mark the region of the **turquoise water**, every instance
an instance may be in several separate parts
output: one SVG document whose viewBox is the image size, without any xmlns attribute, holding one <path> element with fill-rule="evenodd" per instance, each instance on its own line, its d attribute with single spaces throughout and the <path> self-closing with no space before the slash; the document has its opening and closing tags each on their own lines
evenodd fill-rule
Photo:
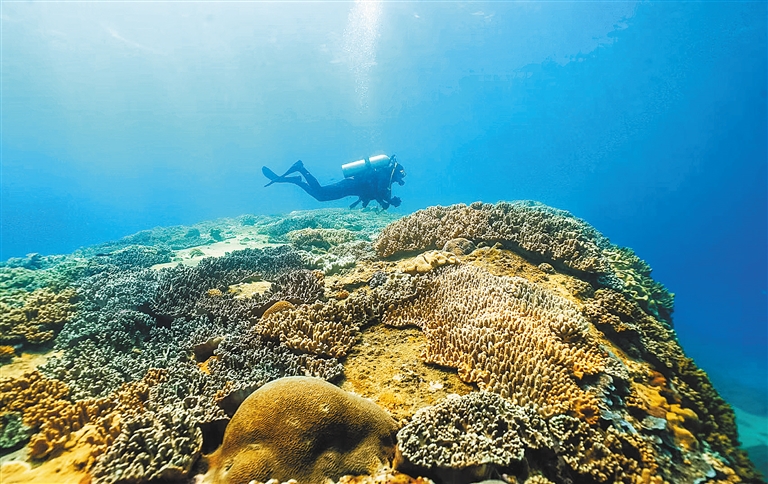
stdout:
<svg viewBox="0 0 768 484">
<path fill-rule="evenodd" d="M 299 158 L 324 183 L 341 179 L 340 165 L 376 153 L 395 153 L 407 170 L 406 185 L 393 190 L 404 202 L 395 212 L 405 214 L 430 205 L 533 198 L 587 220 L 616 244 L 631 247 L 654 268 L 654 277 L 676 293 L 674 324 L 684 348 L 710 375 L 725 398 L 739 409 L 740 420 L 757 428 L 748 441 L 755 460 L 766 460 L 765 421 L 768 396 L 766 97 L 766 2 L 758 2 L 210 2 L 75 2 L 41 3 L 3 2 L 2 6 L 2 233 L 0 260 L 36 252 L 55 255 L 160 225 L 189 224 L 212 218 L 348 205 L 353 199 L 320 204 L 293 186 L 263 187 L 262 164 L 281 172 Z"/>
</svg>

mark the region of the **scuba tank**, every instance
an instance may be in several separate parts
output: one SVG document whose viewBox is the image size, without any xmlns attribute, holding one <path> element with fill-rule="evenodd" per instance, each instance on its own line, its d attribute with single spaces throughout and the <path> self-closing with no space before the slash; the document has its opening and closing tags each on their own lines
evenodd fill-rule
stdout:
<svg viewBox="0 0 768 484">
<path fill-rule="evenodd" d="M 342 165 L 341 169 L 344 177 L 347 178 L 359 175 L 371 170 L 375 170 L 385 168 L 389 165 L 391 160 L 389 156 L 382 154 L 359 160 Z"/>
</svg>

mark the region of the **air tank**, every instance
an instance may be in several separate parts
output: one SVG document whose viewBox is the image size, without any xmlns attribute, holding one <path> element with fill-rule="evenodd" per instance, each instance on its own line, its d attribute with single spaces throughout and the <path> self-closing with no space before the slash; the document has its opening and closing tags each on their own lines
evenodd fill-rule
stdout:
<svg viewBox="0 0 768 484">
<path fill-rule="evenodd" d="M 362 174 L 370 169 L 378 169 L 387 167 L 390 162 L 390 157 L 382 154 L 359 160 L 342 165 L 342 172 L 344 177 L 347 178 Z"/>
</svg>

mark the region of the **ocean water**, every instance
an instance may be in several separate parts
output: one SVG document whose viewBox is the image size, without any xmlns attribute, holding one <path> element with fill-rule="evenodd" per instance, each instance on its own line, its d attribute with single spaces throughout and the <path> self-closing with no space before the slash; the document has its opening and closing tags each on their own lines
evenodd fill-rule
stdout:
<svg viewBox="0 0 768 484">
<path fill-rule="evenodd" d="M 767 4 L 761 1 L 367 2 L 1 2 L 1 110 L 0 260 L 32 253 L 61 254 L 154 227 L 194 223 L 215 218 L 347 206 L 355 199 L 320 203 L 290 184 L 264 187 L 263 164 L 280 173 L 300 158 L 323 184 L 341 180 L 341 164 L 379 153 L 395 154 L 407 171 L 406 184 L 393 190 L 404 202 L 390 212 L 403 215 L 432 205 L 536 199 L 587 221 L 616 244 L 630 247 L 653 267 L 653 277 L 675 293 L 674 326 L 684 350 L 709 374 L 719 392 L 736 408 L 743 441 L 758 466 L 768 467 L 768 207 L 767 134 L 768 83 Z"/>
</svg>

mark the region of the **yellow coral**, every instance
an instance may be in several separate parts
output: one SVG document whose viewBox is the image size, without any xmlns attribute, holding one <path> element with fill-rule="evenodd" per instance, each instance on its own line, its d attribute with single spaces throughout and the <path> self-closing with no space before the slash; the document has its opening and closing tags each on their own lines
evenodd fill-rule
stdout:
<svg viewBox="0 0 768 484">
<path fill-rule="evenodd" d="M 448 264 L 457 264 L 458 260 L 455 254 L 448 252 L 434 250 L 425 252 L 413 258 L 400 262 L 397 267 L 402 271 L 409 274 L 424 273 L 428 272 L 435 268 Z"/>
<path fill-rule="evenodd" d="M 296 308 L 293 304 L 288 301 L 278 301 L 263 312 L 262 317 L 265 318 L 271 316 L 269 315 Z"/>
<path fill-rule="evenodd" d="M 666 415 L 668 425 L 673 432 L 679 446 L 686 450 L 690 450 L 695 449 L 698 444 L 697 440 L 692 432 L 686 428 L 698 425 L 699 421 L 698 417 L 694 411 L 684 408 L 677 404 L 673 404 L 669 406 L 670 411 Z"/>
<path fill-rule="evenodd" d="M 4 345 L 0 345 L 0 362 L 7 361 L 11 360 L 15 355 L 15 350 L 13 346 Z"/>
<path fill-rule="evenodd" d="M 3 304 L 0 308 L 0 341 L 10 342 L 19 341 L 24 341 L 34 344 L 39 344 L 51 340 L 59 328 L 73 316 L 75 308 L 74 303 L 76 293 L 72 288 L 56 293 L 48 289 L 37 289 L 25 297 L 23 308 L 12 308 Z"/>
</svg>

